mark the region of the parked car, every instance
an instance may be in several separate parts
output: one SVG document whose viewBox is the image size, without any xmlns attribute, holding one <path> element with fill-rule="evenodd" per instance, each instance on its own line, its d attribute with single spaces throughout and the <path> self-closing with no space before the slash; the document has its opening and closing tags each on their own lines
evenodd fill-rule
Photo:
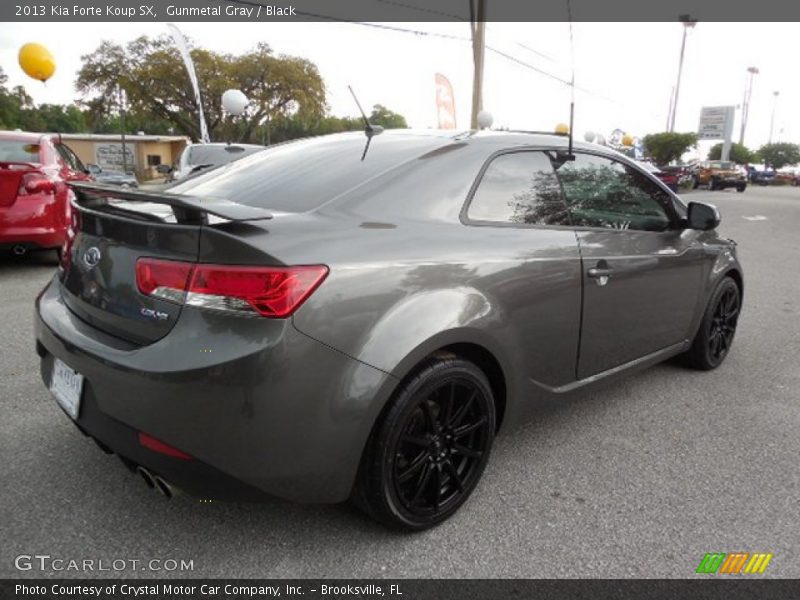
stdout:
<svg viewBox="0 0 800 600">
<path fill-rule="evenodd" d="M 79 158 L 57 135 L 9 131 L 0 131 L 0 249 L 11 250 L 19 256 L 33 249 L 58 249 L 65 243 L 70 214 L 69 199 L 71 192 L 65 183 L 73 181 L 88 181 L 90 178 Z"/>
<path fill-rule="evenodd" d="M 677 177 L 679 186 L 687 185 L 692 182 L 692 174 L 688 165 L 665 165 L 658 168 L 665 173 L 674 175 Z"/>
<path fill-rule="evenodd" d="M 167 175 L 167 182 L 178 181 L 208 169 L 214 168 L 231 162 L 265 149 L 265 146 L 249 144 L 215 143 L 200 143 L 187 146 L 177 158 L 174 165 L 158 165 L 157 172 Z"/>
<path fill-rule="evenodd" d="M 735 187 L 738 193 L 746 190 L 748 178 L 746 170 L 735 163 L 731 161 L 705 161 L 695 165 L 693 172 L 694 188 L 705 185 L 712 191 L 725 189 L 729 187 Z"/>
<path fill-rule="evenodd" d="M 775 178 L 775 171 L 770 169 L 757 169 L 754 167 L 750 167 L 748 174 L 748 178 L 751 183 L 763 186 L 771 185 Z"/>
<path fill-rule="evenodd" d="M 639 161 L 642 168 L 646 170 L 659 179 L 671 190 L 677 193 L 679 185 L 679 178 L 678 174 L 672 171 L 667 167 L 657 167 L 654 163 L 643 161 Z"/>
<path fill-rule="evenodd" d="M 87 171 L 91 174 L 93 179 L 99 183 L 111 185 L 118 185 L 125 188 L 133 188 L 138 187 L 138 181 L 134 175 L 120 171 L 102 169 L 99 165 L 90 163 L 86 165 Z"/>
<path fill-rule="evenodd" d="M 578 142 L 571 156 L 563 136 L 501 132 L 397 131 L 367 139 L 354 132 L 285 143 L 156 192 L 77 184 L 73 235 L 61 268 L 36 300 L 35 333 L 43 380 L 78 428 L 168 496 L 175 486 L 203 498 L 237 498 L 267 494 L 297 501 L 339 502 L 350 498 L 381 522 L 409 530 L 425 529 L 447 519 L 468 499 L 486 467 L 496 434 L 530 417 L 535 408 L 561 402 L 570 395 L 680 354 L 693 368 L 715 369 L 731 350 L 742 297 L 742 274 L 735 243 L 715 233 L 720 217 L 713 205 L 683 201 L 631 160 L 608 148 Z"/>
</svg>

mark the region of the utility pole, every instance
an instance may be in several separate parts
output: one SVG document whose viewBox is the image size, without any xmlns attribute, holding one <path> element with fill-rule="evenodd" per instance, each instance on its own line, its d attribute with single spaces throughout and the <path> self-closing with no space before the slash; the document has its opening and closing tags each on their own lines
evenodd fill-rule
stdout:
<svg viewBox="0 0 800 600">
<path fill-rule="evenodd" d="M 471 119 L 471 129 L 476 130 L 479 126 L 477 117 L 483 106 L 483 97 L 482 93 L 483 83 L 483 74 L 485 47 L 485 32 L 486 0 L 469 0 L 470 4 L 471 26 L 474 71 L 473 80 L 472 106 Z"/>
<path fill-rule="evenodd" d="M 746 81 L 744 96 L 742 107 L 742 117 L 739 144 L 743 146 L 746 127 L 749 115 L 750 100 L 752 95 L 754 76 L 759 73 L 759 68 L 752 66 L 747 69 L 748 75 Z"/>
<path fill-rule="evenodd" d="M 674 96 L 672 104 L 672 111 L 670 119 L 668 131 L 673 132 L 675 127 L 675 123 L 680 87 L 685 50 L 686 41 L 688 30 L 695 27 L 697 20 L 692 20 L 689 14 L 684 14 L 679 16 L 679 20 L 683 25 L 683 32 L 678 71 L 676 84 L 674 90 Z"/>
<path fill-rule="evenodd" d="M 126 148 L 125 125 L 125 108 L 122 88 L 118 84 L 117 88 L 120 114 L 121 140 L 122 146 L 122 153 L 123 173 L 127 173 L 127 155 Z"/>
<path fill-rule="evenodd" d="M 773 94 L 774 98 L 770 126 L 770 131 L 768 143 L 772 143 L 773 139 L 773 135 L 775 115 L 777 102 L 777 98 L 779 95 L 779 91 L 774 91 Z"/>
</svg>

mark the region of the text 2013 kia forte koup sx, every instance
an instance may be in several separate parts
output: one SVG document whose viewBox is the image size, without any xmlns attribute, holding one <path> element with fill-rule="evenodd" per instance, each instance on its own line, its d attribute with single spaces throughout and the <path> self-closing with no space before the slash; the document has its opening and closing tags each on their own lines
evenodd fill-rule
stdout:
<svg viewBox="0 0 800 600">
<path fill-rule="evenodd" d="M 168 494 L 172 485 L 202 497 L 232 498 L 265 493 L 299 501 L 336 502 L 351 498 L 382 522 L 412 529 L 428 528 L 452 515 L 473 491 L 486 465 L 496 432 L 522 419 L 531 408 L 603 380 L 682 354 L 691 366 L 708 370 L 721 364 L 731 347 L 742 297 L 742 274 L 733 243 L 714 232 L 720 218 L 714 206 L 678 200 L 662 183 L 619 154 L 599 146 L 578 143 L 570 153 L 566 137 L 525 133 L 454 133 L 401 131 L 374 137 L 364 157 L 364 134 L 341 134 L 282 144 L 161 191 L 145 192 L 76 184 L 72 225 L 59 272 L 37 300 L 36 334 L 43 380 L 80 429 Z"/>
</svg>

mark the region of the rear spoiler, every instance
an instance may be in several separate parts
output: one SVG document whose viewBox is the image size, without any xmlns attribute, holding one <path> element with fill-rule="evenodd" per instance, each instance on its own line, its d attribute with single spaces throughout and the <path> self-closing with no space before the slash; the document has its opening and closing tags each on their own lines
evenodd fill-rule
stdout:
<svg viewBox="0 0 800 600">
<path fill-rule="evenodd" d="M 76 193 L 76 202 L 79 207 L 95 208 L 109 204 L 107 199 L 115 199 L 168 205 L 172 208 L 178 223 L 208 223 L 207 215 L 214 215 L 230 221 L 254 221 L 272 219 L 272 214 L 266 210 L 237 203 L 222 199 L 197 197 L 175 194 L 164 191 L 146 191 L 120 188 L 119 186 L 103 185 L 94 183 L 70 182 L 69 185 Z"/>
</svg>

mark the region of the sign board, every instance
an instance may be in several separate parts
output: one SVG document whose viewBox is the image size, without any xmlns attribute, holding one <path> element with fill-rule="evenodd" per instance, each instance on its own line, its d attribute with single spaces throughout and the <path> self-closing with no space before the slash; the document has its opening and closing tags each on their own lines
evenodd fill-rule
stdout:
<svg viewBox="0 0 800 600">
<path fill-rule="evenodd" d="M 103 170 L 114 171 L 123 171 L 123 157 L 122 144 L 114 142 L 94 143 L 95 157 L 95 161 Z M 135 159 L 134 144 L 128 142 L 125 146 L 125 152 L 127 168 L 129 172 L 135 171 Z"/>
<path fill-rule="evenodd" d="M 735 106 L 716 106 L 714 107 L 702 107 L 701 112 L 698 133 L 698 140 L 723 140 L 729 137 L 733 129 L 733 123 L 735 115 Z"/>
</svg>

